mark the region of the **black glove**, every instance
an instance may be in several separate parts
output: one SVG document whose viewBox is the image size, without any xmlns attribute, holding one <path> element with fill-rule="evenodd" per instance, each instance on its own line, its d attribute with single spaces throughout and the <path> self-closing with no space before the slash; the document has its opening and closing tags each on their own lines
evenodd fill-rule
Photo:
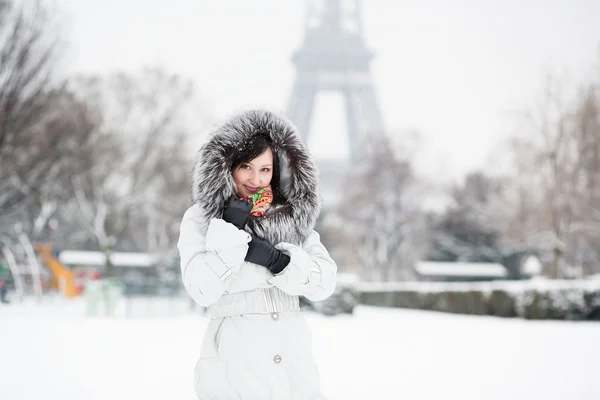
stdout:
<svg viewBox="0 0 600 400">
<path fill-rule="evenodd" d="M 231 196 L 225 204 L 223 214 L 223 220 L 230 223 L 234 225 L 239 229 L 244 229 L 245 226 L 249 218 L 252 207 L 252 203 L 240 199 L 235 196 Z"/>
<path fill-rule="evenodd" d="M 248 244 L 249 248 L 244 261 L 247 261 L 264 266 L 268 269 L 275 275 L 280 273 L 286 268 L 290 261 L 290 257 L 283 252 L 277 249 L 267 241 L 252 235 L 252 241 Z"/>
</svg>

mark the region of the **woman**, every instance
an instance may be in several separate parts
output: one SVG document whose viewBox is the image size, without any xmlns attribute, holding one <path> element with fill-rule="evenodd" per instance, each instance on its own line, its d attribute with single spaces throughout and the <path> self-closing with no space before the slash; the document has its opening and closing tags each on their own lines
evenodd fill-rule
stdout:
<svg viewBox="0 0 600 400">
<path fill-rule="evenodd" d="M 181 224 L 179 246 L 183 281 L 188 292 L 197 303 L 208 308 L 211 319 L 206 331 L 195 373 L 195 388 L 199 399 L 244 399 L 311 400 L 321 398 L 319 377 L 312 355 L 310 330 L 300 312 L 298 295 L 313 301 L 324 300 L 334 292 L 337 267 L 322 244 L 314 226 L 320 210 L 317 188 L 318 179 L 316 167 L 293 125 L 282 117 L 266 111 L 248 111 L 232 118 L 214 131 L 205 145 L 200 149 L 193 173 L 193 206 L 186 211 Z"/>
</svg>

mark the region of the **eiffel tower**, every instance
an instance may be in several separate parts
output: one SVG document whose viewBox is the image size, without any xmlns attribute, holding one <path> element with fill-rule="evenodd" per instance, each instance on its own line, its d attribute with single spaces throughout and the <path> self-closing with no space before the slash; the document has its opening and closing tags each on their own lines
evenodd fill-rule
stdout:
<svg viewBox="0 0 600 400">
<path fill-rule="evenodd" d="M 350 148 L 350 161 L 360 160 L 363 155 L 363 141 L 373 135 L 382 135 L 384 128 L 371 77 L 369 66 L 374 54 L 364 44 L 360 6 L 360 0 L 327 0 L 315 1 L 308 0 L 304 41 L 300 49 L 293 55 L 292 60 L 296 68 L 296 76 L 286 114 L 296 125 L 307 145 L 316 95 L 321 91 L 339 91 L 344 99 L 348 131 L 348 140 Z"/>
</svg>

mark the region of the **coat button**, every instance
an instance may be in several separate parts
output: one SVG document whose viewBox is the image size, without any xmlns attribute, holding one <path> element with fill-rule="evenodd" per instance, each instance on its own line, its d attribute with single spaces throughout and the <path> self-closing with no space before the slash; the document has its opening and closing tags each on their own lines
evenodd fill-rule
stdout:
<svg viewBox="0 0 600 400">
<path fill-rule="evenodd" d="M 280 363 L 282 359 L 280 355 L 275 355 L 273 359 L 273 361 L 277 364 L 279 364 Z"/>
<path fill-rule="evenodd" d="M 274 320 L 278 320 L 279 316 L 279 314 L 277 313 L 272 313 L 272 317 Z"/>
</svg>

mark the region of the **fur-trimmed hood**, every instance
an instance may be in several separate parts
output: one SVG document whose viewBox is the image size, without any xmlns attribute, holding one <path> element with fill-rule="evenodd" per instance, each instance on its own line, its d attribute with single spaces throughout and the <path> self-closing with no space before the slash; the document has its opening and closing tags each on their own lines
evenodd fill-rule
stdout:
<svg viewBox="0 0 600 400">
<path fill-rule="evenodd" d="M 234 116 L 230 118 L 211 132 L 207 143 L 202 146 L 197 155 L 193 170 L 193 202 L 199 205 L 206 222 L 213 218 L 221 218 L 225 201 L 234 194 L 234 185 L 232 173 L 234 149 L 240 148 L 250 137 L 260 132 L 269 132 L 272 142 L 272 149 L 279 162 L 280 170 L 280 190 L 287 203 L 271 207 L 264 217 L 251 217 L 247 227 L 248 231 L 269 241 L 274 245 L 284 242 L 300 245 L 314 227 L 321 208 L 321 204 L 318 193 L 318 171 L 312 158 L 293 124 L 281 115 L 266 110 L 250 110 Z"/>
</svg>

